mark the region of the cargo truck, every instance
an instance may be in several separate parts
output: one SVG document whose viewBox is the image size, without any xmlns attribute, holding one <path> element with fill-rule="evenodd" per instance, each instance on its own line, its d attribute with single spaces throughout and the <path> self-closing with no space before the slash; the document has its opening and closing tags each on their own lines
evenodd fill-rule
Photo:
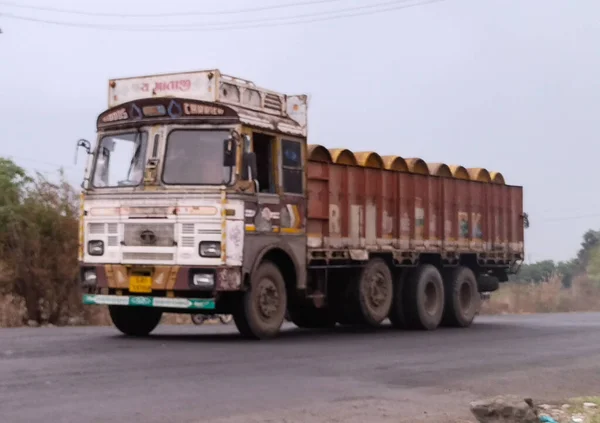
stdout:
<svg viewBox="0 0 600 423">
<path fill-rule="evenodd" d="M 524 257 L 523 187 L 507 184 L 499 172 L 374 153 L 307 143 L 307 95 L 287 95 L 258 87 L 250 81 L 222 74 L 218 69 L 193 72 L 113 79 L 108 83 L 108 108 L 97 117 L 97 143 L 81 140 L 77 144 L 89 153 L 82 187 L 79 256 L 84 305 L 107 305 L 115 328 L 130 336 L 147 336 L 157 327 L 164 312 L 180 313 L 231 314 L 241 335 L 255 339 L 273 338 L 278 334 L 286 315 L 298 327 L 317 329 L 343 325 L 378 326 L 387 318 L 394 327 L 433 330 L 440 326 L 469 327 L 478 311 L 481 292 L 492 292 L 517 269 Z M 395 150 L 402 150 L 402 140 L 389 139 Z M 342 144 L 333 138 L 321 144 Z"/>
</svg>

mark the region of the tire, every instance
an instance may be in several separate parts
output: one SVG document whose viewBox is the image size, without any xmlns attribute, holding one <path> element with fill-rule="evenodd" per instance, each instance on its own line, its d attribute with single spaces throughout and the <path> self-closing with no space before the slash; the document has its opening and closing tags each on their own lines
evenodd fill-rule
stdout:
<svg viewBox="0 0 600 423">
<path fill-rule="evenodd" d="M 193 323 L 196 325 L 201 325 L 205 322 L 206 318 L 203 314 L 192 314 L 191 318 Z"/>
<path fill-rule="evenodd" d="M 248 338 L 257 339 L 264 339 L 273 338 L 277 336 L 283 323 L 287 305 L 287 297 L 284 279 L 276 265 L 269 261 L 265 261 L 258 268 L 251 277 L 250 287 L 239 298 L 238 304 L 233 315 L 234 321 L 241 335 Z"/>
<path fill-rule="evenodd" d="M 139 307 L 115 306 L 109 306 L 109 314 L 114 325 L 119 331 L 128 336 L 140 337 L 149 335 L 159 324 L 162 316 L 162 312 L 153 308 Z"/>
<path fill-rule="evenodd" d="M 461 266 L 446 273 L 444 280 L 445 284 L 445 307 L 442 325 L 450 327 L 467 327 L 471 325 L 479 309 L 481 298 L 478 291 L 477 282 L 474 272 L 471 269 Z"/>
<path fill-rule="evenodd" d="M 318 308 L 307 306 L 295 306 L 290 308 L 289 313 L 290 321 L 298 327 L 300 328 L 313 329 L 322 329 L 335 327 L 336 321 L 331 312 L 328 308 Z"/>
<path fill-rule="evenodd" d="M 435 266 L 429 264 L 419 265 L 419 267 L 410 273 L 403 291 L 404 297 L 402 304 L 405 311 L 405 322 L 407 327 L 411 329 L 426 330 L 435 330 L 440 324 L 443 316 L 444 308 L 444 286 L 442 276 Z"/>
<path fill-rule="evenodd" d="M 230 323 L 232 319 L 232 316 L 230 315 L 219 315 L 219 319 L 221 323 L 226 325 Z"/>
<path fill-rule="evenodd" d="M 360 314 L 360 320 L 368 326 L 375 327 L 379 326 L 389 315 L 393 299 L 393 283 L 392 274 L 388 266 L 384 260 L 378 258 L 374 258 L 369 261 L 362 271 L 358 279 L 356 295 L 357 296 L 358 310 Z"/>
</svg>

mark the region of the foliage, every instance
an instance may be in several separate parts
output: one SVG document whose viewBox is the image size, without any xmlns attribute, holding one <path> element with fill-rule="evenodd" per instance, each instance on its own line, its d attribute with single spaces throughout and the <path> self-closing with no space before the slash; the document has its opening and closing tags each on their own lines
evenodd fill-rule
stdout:
<svg viewBox="0 0 600 423">
<path fill-rule="evenodd" d="M 61 324 L 74 310 L 72 304 L 78 303 L 70 300 L 77 296 L 78 285 L 77 280 L 78 218 L 77 196 L 72 186 L 66 181 L 61 171 L 59 183 L 53 183 L 39 173 L 33 178 L 28 176 L 25 171 L 10 160 L 0 159 L 0 252 L 2 272 L 0 279 L 3 293 L 15 295 L 24 301 L 27 313 L 27 319 L 40 323 Z"/>
<path fill-rule="evenodd" d="M 555 262 L 551 260 L 545 260 L 529 264 L 524 264 L 516 275 L 511 276 L 511 280 L 517 282 L 526 282 L 539 283 L 544 282 L 558 274 L 561 278 L 563 287 L 568 288 L 572 286 L 573 281 L 576 276 L 586 273 L 593 279 L 600 281 L 600 231 L 592 230 L 588 230 L 583 236 L 580 248 L 575 258 L 568 261 Z"/>
</svg>

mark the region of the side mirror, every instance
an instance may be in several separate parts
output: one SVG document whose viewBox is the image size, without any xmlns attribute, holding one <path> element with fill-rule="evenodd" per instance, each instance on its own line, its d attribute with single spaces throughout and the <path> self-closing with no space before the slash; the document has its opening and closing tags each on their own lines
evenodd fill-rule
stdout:
<svg viewBox="0 0 600 423">
<path fill-rule="evenodd" d="M 249 181 L 254 180 L 257 174 L 257 167 L 256 154 L 253 152 L 244 152 L 242 162 L 242 170 L 241 174 L 242 180 L 246 180 Z"/>
<path fill-rule="evenodd" d="M 232 137 L 227 139 L 223 141 L 223 153 L 224 151 L 223 159 L 223 166 L 230 167 L 235 167 L 236 163 L 236 157 L 237 147 L 235 142 Z"/>
<path fill-rule="evenodd" d="M 91 144 L 88 140 L 82 139 L 81 139 L 77 141 L 75 154 L 74 163 L 77 164 L 77 160 L 78 156 L 77 154 L 79 148 L 83 147 L 88 155 L 89 155 L 93 154 L 91 150 Z"/>
</svg>

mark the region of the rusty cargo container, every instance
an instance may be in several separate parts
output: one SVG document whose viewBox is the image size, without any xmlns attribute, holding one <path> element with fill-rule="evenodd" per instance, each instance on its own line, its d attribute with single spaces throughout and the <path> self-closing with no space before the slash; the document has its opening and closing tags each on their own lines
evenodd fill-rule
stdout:
<svg viewBox="0 0 600 423">
<path fill-rule="evenodd" d="M 450 263 L 458 259 L 460 254 L 475 254 L 482 264 L 503 265 L 523 258 L 523 187 L 506 185 L 502 174 L 481 169 L 467 169 L 461 166 L 450 166 L 443 164 L 428 164 L 421 159 L 406 159 L 396 156 L 380 157 L 376 152 L 363 152 L 354 154 L 348 150 L 329 150 L 319 145 L 310 145 L 308 149 L 307 178 L 308 188 L 307 235 L 309 248 L 313 257 L 321 257 L 329 252 L 329 258 L 334 258 L 336 250 L 348 250 L 349 254 L 378 251 L 391 251 L 399 261 L 409 263 L 417 259 L 421 253 L 441 254 L 443 260 Z"/>
</svg>

